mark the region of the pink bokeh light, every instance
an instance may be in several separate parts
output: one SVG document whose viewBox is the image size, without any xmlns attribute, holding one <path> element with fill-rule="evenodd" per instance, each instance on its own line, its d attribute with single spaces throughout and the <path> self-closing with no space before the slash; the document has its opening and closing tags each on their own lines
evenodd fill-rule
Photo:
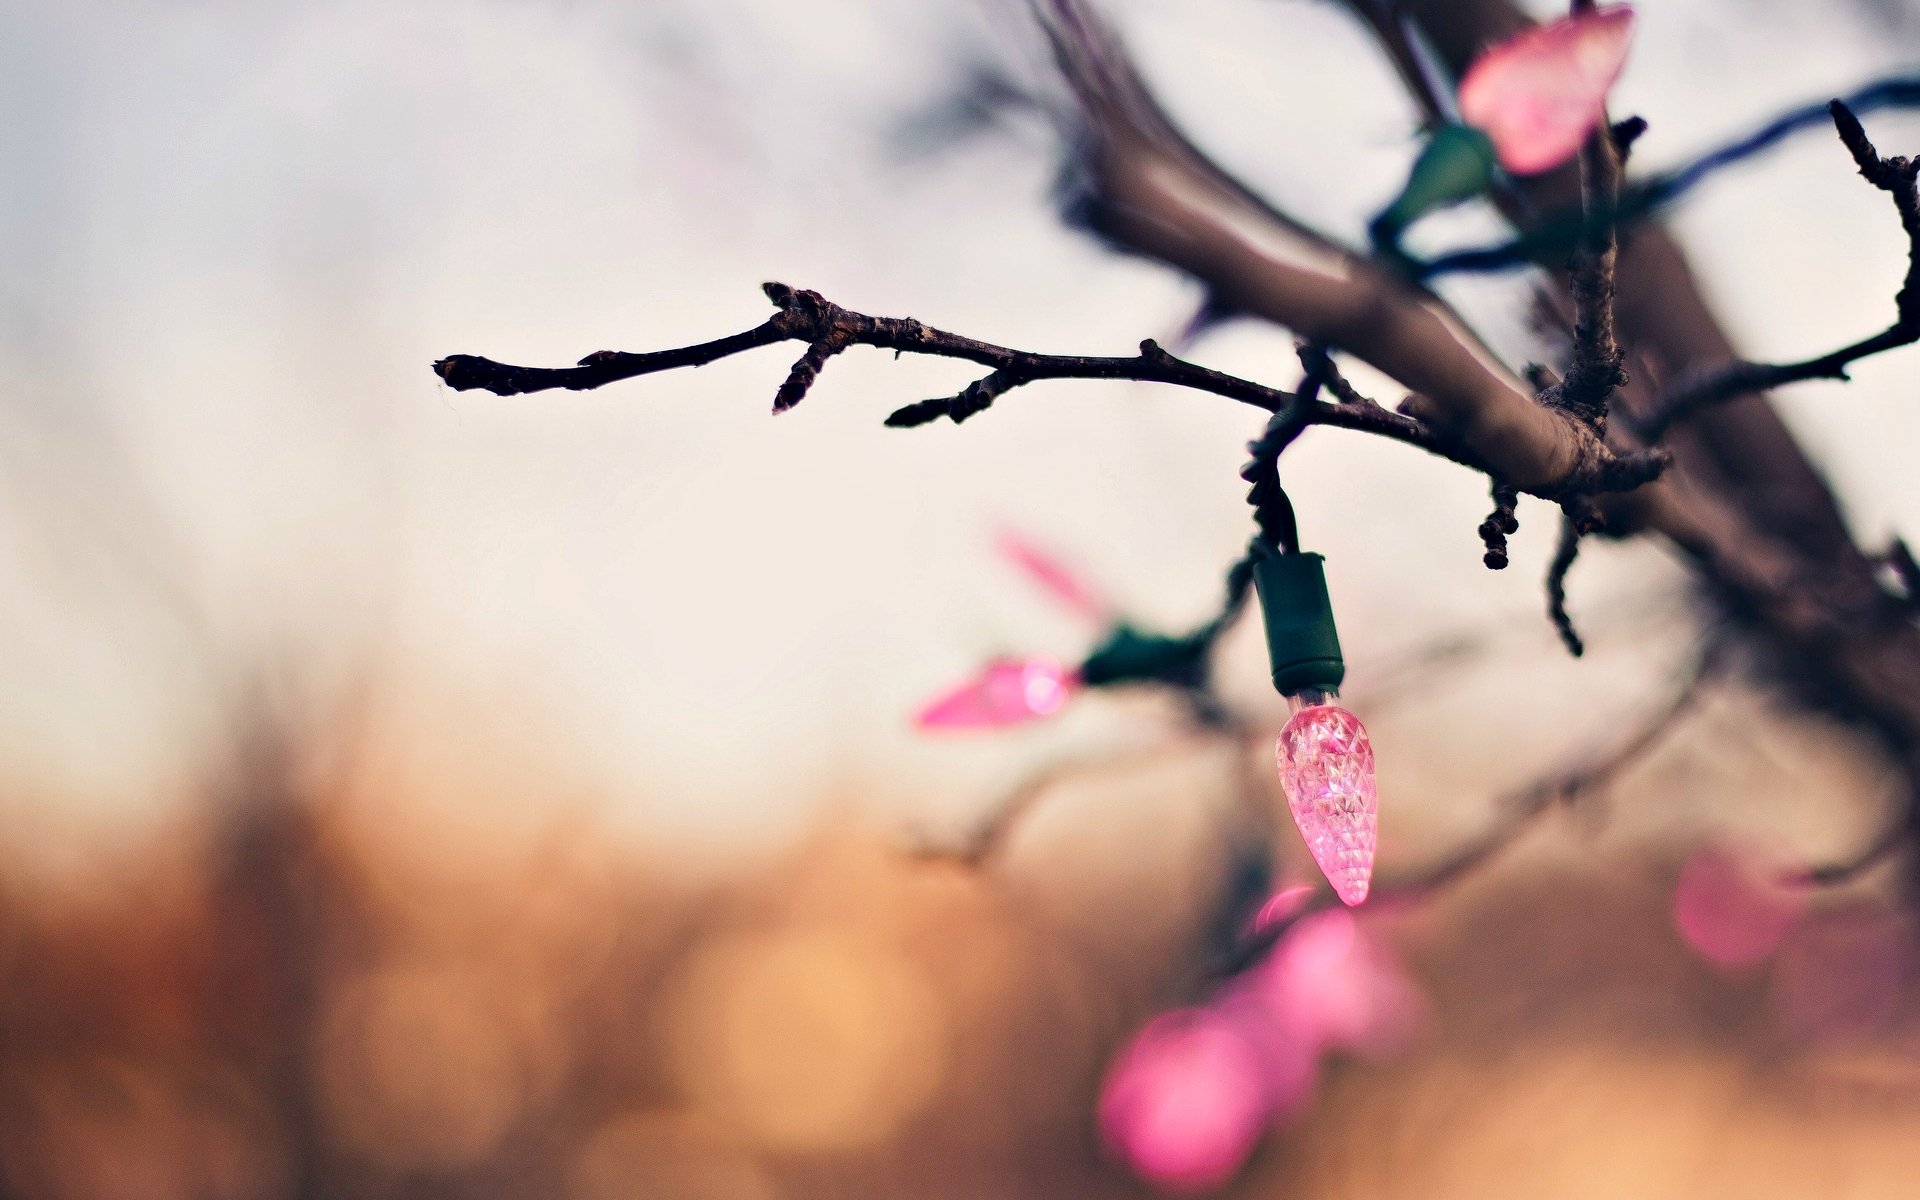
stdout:
<svg viewBox="0 0 1920 1200">
<path fill-rule="evenodd" d="M 1785 857 L 1756 847 L 1710 842 L 1695 849 L 1684 862 L 1675 885 L 1672 908 L 1673 924 L 1687 945 L 1705 961 L 1722 970 L 1740 972 L 1770 959 L 1801 922 L 1813 892 Z"/>
<path fill-rule="evenodd" d="M 1289 1039 L 1320 1051 L 1348 1051 L 1384 1059 L 1409 1045 L 1425 1021 L 1427 1000 L 1392 951 L 1345 909 L 1310 914 L 1292 929 L 1258 970 L 1254 981 L 1275 1024 Z"/>
<path fill-rule="evenodd" d="M 1260 1050 L 1239 1019 L 1211 1008 L 1189 1008 L 1165 1014 L 1144 1027 L 1116 1061 L 1103 1084 L 1099 1110 L 1100 1128 L 1108 1146 L 1142 1177 L 1172 1192 L 1187 1194 L 1213 1189 L 1231 1178 L 1251 1154 L 1266 1126 L 1271 1106 Z"/>
<path fill-rule="evenodd" d="M 1170 1192 L 1188 1194 L 1217 1188 L 1241 1169 L 1267 1131 L 1301 1117 L 1318 1092 L 1323 1055 L 1337 1050 L 1381 1058 L 1406 1048 L 1425 1020 L 1427 1000 L 1386 945 L 1373 936 L 1345 909 L 1306 914 L 1286 931 L 1266 960 L 1217 989 L 1203 1004 L 1165 1014 L 1146 1025 L 1117 1056 L 1102 1085 L 1099 1125 L 1107 1145 L 1142 1177 Z M 1273 898 L 1287 921 L 1311 895 L 1311 889 L 1289 887 Z"/>
<path fill-rule="evenodd" d="M 1501 165 L 1514 174 L 1529 175 L 1552 169 L 1571 158 L 1604 115 L 1607 94 L 1622 71 L 1631 42 L 1634 14 L 1629 6 L 1616 6 L 1564 18 L 1528 31 L 1490 48 L 1469 67 L 1460 84 L 1458 98 L 1461 120 L 1489 135 Z"/>
<path fill-rule="evenodd" d="M 1249 923 L 1248 936 L 1257 936 L 1273 926 L 1291 919 L 1303 911 L 1311 900 L 1315 890 L 1313 886 L 1305 884 L 1294 884 L 1282 888 L 1271 895 L 1261 906 Z"/>
<path fill-rule="evenodd" d="M 1063 708 L 1079 685 L 1077 675 L 1052 658 L 1037 657 L 1026 659 L 996 659 L 985 666 L 975 677 L 933 699 L 917 715 L 914 722 L 920 729 L 946 731 L 1003 728 L 1050 716 Z"/>
<path fill-rule="evenodd" d="M 1114 607 L 1098 590 L 1049 551 L 1019 531 L 1011 528 L 1002 528 L 997 534 L 995 544 L 997 553 L 1027 579 L 1066 610 L 1095 624 L 1109 624 L 1114 618 Z"/>
</svg>

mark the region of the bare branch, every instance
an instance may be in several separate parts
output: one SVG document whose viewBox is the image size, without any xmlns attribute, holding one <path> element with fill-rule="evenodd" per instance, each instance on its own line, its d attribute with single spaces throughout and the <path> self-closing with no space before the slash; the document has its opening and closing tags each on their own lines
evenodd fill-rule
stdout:
<svg viewBox="0 0 1920 1200">
<path fill-rule="evenodd" d="M 1837 99 L 1828 106 L 1839 135 L 1867 182 L 1890 195 L 1909 240 L 1909 269 L 1896 297 L 1896 320 L 1884 331 L 1827 354 L 1792 363 L 1766 364 L 1737 360 L 1692 376 L 1664 396 L 1644 431 L 1650 440 L 1658 440 L 1675 424 L 1707 408 L 1748 393 L 1814 379 L 1848 379 L 1847 367 L 1864 358 L 1920 341 L 1920 190 L 1915 183 L 1920 174 L 1920 159 L 1881 157 L 1850 110 Z"/>
<path fill-rule="evenodd" d="M 1836 887 L 1850 883 L 1889 859 L 1893 853 L 1908 844 L 1913 835 L 1911 808 L 1905 810 L 1865 847 L 1849 858 L 1809 868 L 1791 877 L 1789 881 L 1824 887 Z"/>
<path fill-rule="evenodd" d="M 1555 807 L 1569 805 L 1606 788 L 1673 730 L 1678 719 L 1696 703 L 1709 683 L 1718 676 L 1725 663 L 1725 638 L 1711 634 L 1676 682 L 1667 700 L 1649 711 L 1627 728 L 1624 734 L 1574 760 L 1566 766 L 1510 795 L 1499 807 L 1508 814 L 1501 825 L 1456 854 L 1384 889 L 1387 895 L 1427 895 L 1450 884 L 1479 868 L 1517 840 L 1535 818 Z"/>
<path fill-rule="evenodd" d="M 1112 242 L 1195 275 L 1227 306 L 1286 326 L 1302 337 L 1366 360 L 1426 399 L 1422 418 L 1488 470 L 1524 491 L 1547 497 L 1636 486 L 1659 474 L 1663 455 L 1618 454 L 1588 427 L 1538 400 L 1440 300 L 1281 214 L 1202 154 L 1166 117 L 1116 40 L 1078 0 L 1038 0 L 1055 53 L 1080 110 L 1075 150 L 1080 179 L 1072 216 Z"/>
<path fill-rule="evenodd" d="M 1570 290 L 1574 308 L 1572 361 L 1558 396 L 1559 403 L 1599 432 L 1605 432 L 1609 397 L 1625 380 L 1624 355 L 1616 336 L 1614 316 L 1615 275 L 1618 252 L 1616 226 L 1622 160 L 1611 126 L 1603 122 L 1587 139 L 1580 153 L 1582 196 L 1582 228 L 1569 268 Z"/>
<path fill-rule="evenodd" d="M 954 396 L 923 401 L 895 410 L 886 423 L 911 428 L 945 416 L 957 423 L 981 411 L 1006 392 L 1031 382 L 1053 379 L 1119 380 L 1161 383 L 1222 396 L 1271 412 L 1284 412 L 1298 428 L 1321 425 L 1371 434 L 1407 444 L 1475 470 L 1485 469 L 1472 452 L 1420 420 L 1366 403 L 1334 403 L 1290 393 L 1177 358 L 1148 339 L 1132 357 L 1091 357 L 1042 354 L 1008 348 L 936 329 L 910 318 L 875 317 L 845 309 L 813 292 L 770 282 L 764 289 L 781 310 L 769 321 L 747 332 L 690 347 L 649 353 L 597 352 L 573 368 L 551 369 L 508 365 L 474 355 L 451 355 L 434 363 L 434 370 L 451 388 L 511 395 L 557 388 L 585 390 L 641 375 L 705 363 L 784 340 L 804 340 L 810 346 L 776 396 L 775 413 L 791 408 L 812 384 L 828 358 L 855 344 L 969 361 L 995 369 Z M 1595 490 L 1618 490 L 1642 483 L 1655 460 L 1644 457 L 1609 460 L 1580 485 Z"/>
</svg>

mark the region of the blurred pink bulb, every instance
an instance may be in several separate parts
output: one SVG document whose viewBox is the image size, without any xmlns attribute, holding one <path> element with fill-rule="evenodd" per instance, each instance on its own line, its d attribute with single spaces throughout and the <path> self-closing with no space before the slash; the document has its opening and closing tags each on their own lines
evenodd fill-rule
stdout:
<svg viewBox="0 0 1920 1200">
<path fill-rule="evenodd" d="M 1322 1050 L 1347 1050 L 1381 1058 L 1402 1048 L 1416 1034 L 1426 1014 L 1426 1000 L 1392 952 L 1345 910 L 1334 910 L 1306 916 L 1280 942 L 1255 979 L 1274 1024 L 1296 1042 Z"/>
<path fill-rule="evenodd" d="M 1017 531 L 1009 528 L 999 532 L 996 542 L 997 553 L 1035 585 L 1069 611 L 1092 622 L 1105 624 L 1113 620 L 1113 606 L 1093 587 L 1048 551 Z"/>
<path fill-rule="evenodd" d="M 1457 93 L 1461 120 L 1489 135 L 1501 166 L 1518 175 L 1544 172 L 1570 159 L 1604 115 L 1607 94 L 1623 69 L 1631 40 L 1634 12 L 1623 5 L 1571 16 L 1524 32 L 1487 50 L 1467 69 Z"/>
<path fill-rule="evenodd" d="M 1377 843 L 1378 800 L 1373 749 L 1359 718 L 1333 702 L 1300 706 L 1279 734 L 1276 751 L 1279 774 L 1293 817 L 1315 861 L 1343 903 L 1356 906 L 1367 898 Z"/>
<path fill-rule="evenodd" d="M 1800 922 L 1810 898 L 1810 886 L 1790 878 L 1784 862 L 1753 848 L 1708 843 L 1694 850 L 1683 864 L 1674 890 L 1672 919 L 1684 942 L 1710 964 L 1730 971 L 1753 966 L 1773 956 Z"/>
<path fill-rule="evenodd" d="M 919 728 L 944 730 L 998 728 L 1019 724 L 1052 715 L 1063 707 L 1079 684 L 1077 675 L 1052 658 L 1037 657 L 1029 659 L 997 659 L 989 663 L 976 677 L 930 702 L 915 718 Z"/>
<path fill-rule="evenodd" d="M 1291 919 L 1305 910 L 1313 895 L 1315 887 L 1305 884 L 1294 884 L 1282 888 L 1268 898 L 1250 921 L 1248 931 L 1249 935 L 1258 935 L 1273 926 Z"/>
<path fill-rule="evenodd" d="M 1106 1143 L 1141 1176 L 1171 1191 L 1190 1193 L 1212 1188 L 1228 1180 L 1248 1158 L 1267 1125 L 1268 1095 L 1258 1048 L 1231 1017 L 1208 1009 L 1185 1009 L 1163 1015 L 1146 1026 L 1119 1057 L 1104 1081 L 1099 1107 L 1100 1126 Z"/>
</svg>

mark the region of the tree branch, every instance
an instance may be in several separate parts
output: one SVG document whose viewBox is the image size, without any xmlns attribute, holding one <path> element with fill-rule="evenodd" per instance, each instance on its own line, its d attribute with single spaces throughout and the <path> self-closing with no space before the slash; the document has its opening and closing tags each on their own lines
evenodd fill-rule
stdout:
<svg viewBox="0 0 1920 1200">
<path fill-rule="evenodd" d="M 1283 413 L 1296 430 L 1321 425 L 1371 434 L 1407 444 L 1480 472 L 1487 469 L 1472 451 L 1421 420 L 1362 401 L 1346 386 L 1336 402 L 1303 397 L 1177 358 L 1151 340 L 1142 342 L 1139 354 L 1129 357 L 1066 356 L 1017 350 L 936 329 L 911 318 L 876 317 L 848 310 L 810 291 L 770 282 L 764 290 L 781 311 L 753 330 L 689 347 L 646 353 L 598 351 L 571 368 L 539 368 L 502 364 L 481 356 L 455 354 L 434 362 L 434 371 L 455 390 L 484 390 L 505 396 L 558 388 L 585 390 L 659 371 L 696 366 L 781 341 L 802 340 L 810 346 L 775 397 L 774 412 L 784 412 L 798 402 L 830 356 L 855 345 L 967 360 L 994 370 L 956 395 L 917 402 L 898 409 L 887 418 L 889 426 L 912 427 L 945 417 L 957 423 L 974 416 L 1011 389 L 1039 380 L 1082 379 L 1162 383 L 1226 397 L 1269 412 Z M 1644 456 L 1613 462 L 1566 486 L 1602 491 L 1634 487 L 1656 468 L 1657 459 Z"/>
<path fill-rule="evenodd" d="M 1827 354 L 1792 363 L 1767 364 L 1736 360 L 1690 377 L 1665 395 L 1644 427 L 1649 440 L 1657 440 L 1676 424 L 1706 409 L 1748 393 L 1819 378 L 1847 380 L 1847 367 L 1863 358 L 1920 341 L 1920 186 L 1920 159 L 1880 156 L 1856 117 L 1840 100 L 1834 100 L 1828 106 L 1838 133 L 1864 178 L 1891 198 L 1909 241 L 1909 268 L 1895 300 L 1896 318 L 1885 330 Z"/>
<path fill-rule="evenodd" d="M 1581 151 L 1582 230 L 1569 265 L 1570 289 L 1574 310 L 1572 360 L 1558 396 L 1559 403 L 1601 433 L 1605 432 L 1609 397 L 1625 381 L 1624 356 L 1615 333 L 1614 311 L 1617 252 L 1616 218 L 1622 161 L 1611 125 L 1603 120 L 1587 139 Z M 1575 2 L 1574 11 L 1581 12 L 1581 3 Z"/>
<path fill-rule="evenodd" d="M 1557 408 L 1542 404 L 1439 299 L 1308 229 L 1267 204 L 1197 150 L 1158 106 L 1112 34 L 1093 17 L 1082 0 L 1036 0 L 1076 107 L 1069 216 L 1113 243 L 1195 275 L 1223 305 L 1282 325 L 1309 341 L 1352 354 L 1387 373 L 1423 398 L 1416 415 L 1498 477 L 1524 491 L 1546 497 L 1633 488 L 1659 475 L 1665 454 L 1617 449 Z"/>
</svg>

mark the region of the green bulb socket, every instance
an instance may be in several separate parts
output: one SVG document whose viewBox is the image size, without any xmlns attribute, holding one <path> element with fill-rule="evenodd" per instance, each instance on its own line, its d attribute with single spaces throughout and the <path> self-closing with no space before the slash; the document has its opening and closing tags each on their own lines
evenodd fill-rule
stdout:
<svg viewBox="0 0 1920 1200">
<path fill-rule="evenodd" d="M 1285 553 L 1263 542 L 1255 551 L 1253 562 L 1254 581 L 1263 613 L 1275 689 L 1288 696 L 1308 689 L 1335 692 L 1344 678 L 1345 671 L 1326 583 L 1322 556 L 1315 553 Z"/>
</svg>

